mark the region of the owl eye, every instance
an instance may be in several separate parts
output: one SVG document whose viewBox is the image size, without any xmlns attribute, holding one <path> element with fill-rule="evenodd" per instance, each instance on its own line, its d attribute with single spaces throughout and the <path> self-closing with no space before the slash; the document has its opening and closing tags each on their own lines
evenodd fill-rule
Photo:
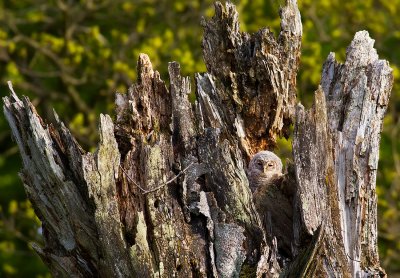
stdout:
<svg viewBox="0 0 400 278">
<path fill-rule="evenodd" d="M 273 161 L 269 161 L 267 164 L 268 168 L 271 168 L 275 166 L 275 163 Z"/>
<path fill-rule="evenodd" d="M 256 163 L 258 166 L 262 166 L 263 165 L 262 161 L 258 161 Z"/>
</svg>

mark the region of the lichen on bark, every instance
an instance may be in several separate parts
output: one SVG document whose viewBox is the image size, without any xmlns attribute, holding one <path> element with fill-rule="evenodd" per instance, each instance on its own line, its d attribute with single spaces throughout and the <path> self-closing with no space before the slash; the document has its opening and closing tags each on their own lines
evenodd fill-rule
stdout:
<svg viewBox="0 0 400 278">
<path fill-rule="evenodd" d="M 287 0 L 281 11 L 281 31 L 277 39 L 267 28 L 250 35 L 240 31 L 237 12 L 231 3 L 216 3 L 214 18 L 202 21 L 205 31 L 202 43 L 207 72 L 195 74 L 195 88 L 191 88 L 190 78 L 180 76 L 180 66 L 176 61 L 169 64 L 169 87 L 153 67 L 147 54 L 140 54 L 138 61 L 138 81 L 124 94 L 116 94 L 116 113 L 114 123 L 109 115 L 100 115 L 98 150 L 92 153 L 83 150 L 56 114 L 55 125 L 48 124 L 43 121 L 27 98 L 19 99 L 13 90 L 10 96 L 4 98 L 4 111 L 20 151 L 23 163 L 21 175 L 27 194 L 43 224 L 44 246 L 34 246 L 55 276 L 95 277 L 237 277 L 247 275 L 259 277 L 327 276 L 338 277 L 385 275 L 379 264 L 376 239 L 376 195 L 375 188 L 379 141 L 383 118 L 388 102 L 393 79 L 388 62 L 379 60 L 367 31 L 357 33 L 348 49 L 345 64 L 338 64 L 331 53 L 323 68 L 321 84 L 315 94 L 314 106 L 307 110 L 296 101 L 296 76 L 299 64 L 302 31 L 300 14 L 295 0 Z M 294 125 L 293 152 L 294 160 L 285 178 L 295 189 L 293 199 L 293 258 L 284 260 L 278 250 L 276 240 L 263 229 L 253 201 L 246 174 L 247 162 L 254 153 L 266 149 L 273 149 L 278 136 L 287 136 L 293 121 Z M 195 104 L 188 100 L 193 90 L 195 95 Z"/>
</svg>

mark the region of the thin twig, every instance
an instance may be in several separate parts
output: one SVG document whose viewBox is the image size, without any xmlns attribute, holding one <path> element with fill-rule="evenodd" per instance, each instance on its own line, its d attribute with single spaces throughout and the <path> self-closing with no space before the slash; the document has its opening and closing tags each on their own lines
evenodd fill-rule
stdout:
<svg viewBox="0 0 400 278">
<path fill-rule="evenodd" d="M 130 181 L 134 183 L 134 185 L 144 192 L 146 192 L 146 190 L 144 189 L 132 179 L 121 165 L 120 166 L 120 167 L 123 172 Z"/>
<path fill-rule="evenodd" d="M 186 167 L 186 168 L 181 171 L 176 175 L 172 178 L 166 182 L 156 187 L 149 190 L 147 190 L 143 188 L 131 178 L 122 166 L 120 164 L 120 167 L 123 172 L 130 181 L 134 183 L 134 185 L 138 187 L 142 192 L 143 195 L 153 192 L 154 192 L 171 183 L 174 181 L 188 170 L 193 164 L 193 162 Z"/>
</svg>

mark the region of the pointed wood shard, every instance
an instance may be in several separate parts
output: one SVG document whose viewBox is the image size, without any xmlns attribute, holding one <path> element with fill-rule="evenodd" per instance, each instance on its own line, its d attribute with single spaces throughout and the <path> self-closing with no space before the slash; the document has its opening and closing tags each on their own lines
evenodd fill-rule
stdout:
<svg viewBox="0 0 400 278">
<path fill-rule="evenodd" d="M 153 67 L 148 56 L 142 53 L 138 60 L 138 79 L 125 94 L 117 94 L 115 122 L 109 115 L 100 115 L 100 141 L 94 154 L 83 150 L 56 114 L 54 125 L 47 124 L 38 114 L 28 98 L 19 99 L 9 82 L 11 96 L 3 98 L 5 115 L 21 154 L 23 165 L 20 175 L 27 194 L 43 226 L 44 246 L 33 246 L 55 277 L 332 277 L 385 276 L 380 266 L 377 250 L 376 176 L 382 120 L 388 104 L 393 78 L 388 62 L 379 59 L 367 32 L 358 32 L 348 49 L 345 64 L 338 64 L 331 53 L 323 67 L 321 85 L 315 93 L 314 106 L 308 110 L 296 102 L 296 79 L 299 63 L 302 29 L 296 0 L 287 0 L 281 11 L 281 31 L 277 39 L 267 28 L 251 35 L 240 31 L 237 12 L 233 4 L 215 3 L 215 17 L 204 21 L 203 53 L 208 72 L 195 75 L 195 89 L 191 85 L 190 78 L 181 76 L 179 63 L 173 62 L 168 65 L 169 86 Z M 287 136 L 291 122 L 295 123 L 293 143 L 294 161 L 283 178 L 287 191 L 278 191 L 285 203 L 274 204 L 276 192 L 268 191 L 270 199 L 253 200 L 246 171 L 249 158 L 258 151 L 273 148 L 278 136 Z M 265 222 L 264 207 L 277 219 L 284 213 L 291 219 Z M 293 230 L 281 228 L 291 222 L 293 217 Z"/>
</svg>

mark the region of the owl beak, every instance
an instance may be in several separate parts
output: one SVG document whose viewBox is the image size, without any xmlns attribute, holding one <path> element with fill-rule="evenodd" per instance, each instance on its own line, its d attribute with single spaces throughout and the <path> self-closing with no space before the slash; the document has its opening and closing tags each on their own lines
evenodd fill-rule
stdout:
<svg viewBox="0 0 400 278">
<path fill-rule="evenodd" d="M 263 169 L 264 173 L 267 173 L 268 169 L 268 165 L 263 165 Z"/>
</svg>

